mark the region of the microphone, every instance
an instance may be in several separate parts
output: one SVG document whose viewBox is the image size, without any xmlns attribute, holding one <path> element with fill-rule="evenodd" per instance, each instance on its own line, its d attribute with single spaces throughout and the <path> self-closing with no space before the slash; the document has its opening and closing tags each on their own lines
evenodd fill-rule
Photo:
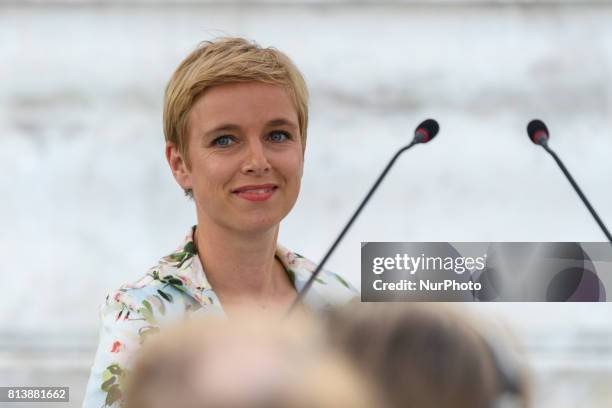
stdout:
<svg viewBox="0 0 612 408">
<path fill-rule="evenodd" d="M 527 132 L 532 142 L 543 147 L 554 159 L 574 189 L 597 223 L 611 244 L 612 244 L 612 236 L 592 206 L 560 159 L 555 152 L 548 147 L 548 142 L 550 135 L 547 126 L 541 120 L 535 119 L 527 125 Z"/>
<path fill-rule="evenodd" d="M 347 232 L 373 194 L 377 189 L 397 159 L 402 153 L 417 144 L 422 144 L 430 141 L 439 133 L 439 126 L 438 122 L 432 119 L 427 119 L 420 124 L 416 129 L 414 133 L 414 137 L 411 143 L 399 149 L 387 165 L 365 197 L 340 234 L 317 266 L 315 270 L 287 312 L 288 317 L 292 312 L 303 299 L 327 261 Z"/>
</svg>

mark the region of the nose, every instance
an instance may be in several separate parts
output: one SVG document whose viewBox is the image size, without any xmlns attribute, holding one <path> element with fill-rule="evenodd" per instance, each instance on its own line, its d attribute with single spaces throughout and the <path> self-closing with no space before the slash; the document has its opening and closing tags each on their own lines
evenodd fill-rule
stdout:
<svg viewBox="0 0 612 408">
<path fill-rule="evenodd" d="M 270 164 L 267 158 L 265 149 L 260 140 L 259 140 L 249 142 L 247 150 L 247 156 L 243 163 L 242 172 L 246 174 L 257 175 L 262 175 L 270 171 Z"/>
</svg>

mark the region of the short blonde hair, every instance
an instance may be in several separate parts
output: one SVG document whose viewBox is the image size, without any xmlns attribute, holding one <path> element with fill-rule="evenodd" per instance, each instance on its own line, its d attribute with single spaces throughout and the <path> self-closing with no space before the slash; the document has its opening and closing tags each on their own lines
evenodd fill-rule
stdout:
<svg viewBox="0 0 612 408">
<path fill-rule="evenodd" d="M 340 355 L 330 354 L 321 329 L 316 321 L 293 317 L 282 322 L 250 313 L 230 320 L 208 315 L 202 320 L 187 321 L 171 329 L 166 328 L 159 334 L 147 341 L 137 355 L 133 369 L 126 379 L 125 408 L 334 408 L 339 407 L 370 408 L 379 406 L 369 383 Z"/>
<path fill-rule="evenodd" d="M 190 165 L 188 157 L 188 114 L 200 95 L 206 90 L 216 85 L 253 81 L 281 85 L 286 88 L 296 108 L 303 149 L 305 149 L 308 117 L 308 90 L 303 76 L 290 59 L 283 53 L 273 48 L 263 48 L 254 42 L 241 38 L 225 37 L 203 42 L 181 62 L 168 83 L 165 93 L 163 119 L 165 140 L 177 147 L 189 169 Z"/>
</svg>

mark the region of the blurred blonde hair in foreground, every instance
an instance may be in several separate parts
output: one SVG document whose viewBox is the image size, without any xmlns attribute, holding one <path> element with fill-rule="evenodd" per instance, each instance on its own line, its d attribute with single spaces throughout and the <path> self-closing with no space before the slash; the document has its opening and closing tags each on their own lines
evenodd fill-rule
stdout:
<svg viewBox="0 0 612 408">
<path fill-rule="evenodd" d="M 330 354 L 319 326 L 313 321 L 301 317 L 279 322 L 248 315 L 228 320 L 211 317 L 201 320 L 194 320 L 161 333 L 147 342 L 136 360 L 132 374 L 128 378 L 125 408 L 334 408 L 343 407 L 366 408 L 378 406 L 368 385 L 339 354 Z"/>
<path fill-rule="evenodd" d="M 492 329 L 471 317 L 468 309 L 456 304 L 451 307 L 447 305 L 420 303 L 401 304 L 393 303 L 375 303 L 371 304 L 352 304 L 331 314 L 328 319 L 328 330 L 331 342 L 348 356 L 379 388 L 379 395 L 384 396 L 386 406 L 392 408 L 528 408 L 527 374 L 519 356 L 508 344 L 499 343 L 499 333 L 496 337 L 497 342 L 492 341 Z"/>
</svg>

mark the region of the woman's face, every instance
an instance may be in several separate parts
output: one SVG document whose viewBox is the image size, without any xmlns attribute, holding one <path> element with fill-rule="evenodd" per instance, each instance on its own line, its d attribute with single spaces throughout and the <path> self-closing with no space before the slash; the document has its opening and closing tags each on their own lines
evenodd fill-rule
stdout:
<svg viewBox="0 0 612 408">
<path fill-rule="evenodd" d="M 181 187 L 192 189 L 198 212 L 198 222 L 205 226 L 210 222 L 230 229 L 252 232 L 262 231 L 276 226 L 291 210 L 298 196 L 303 170 L 303 151 L 296 110 L 288 93 L 282 86 L 256 82 L 217 85 L 207 90 L 197 101 L 189 113 L 189 144 L 188 153 L 192 169 L 186 171 L 186 184 Z"/>
</svg>

